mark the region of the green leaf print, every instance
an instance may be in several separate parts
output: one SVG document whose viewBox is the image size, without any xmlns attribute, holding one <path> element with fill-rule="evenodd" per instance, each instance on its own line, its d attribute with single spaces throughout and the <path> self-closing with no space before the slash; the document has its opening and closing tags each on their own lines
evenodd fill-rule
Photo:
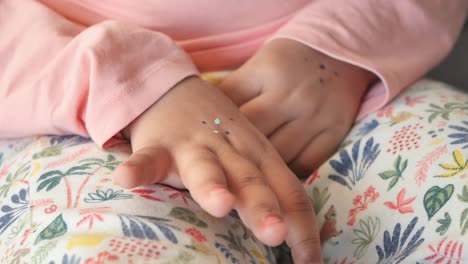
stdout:
<svg viewBox="0 0 468 264">
<path fill-rule="evenodd" d="M 5 199 L 7 195 L 12 187 L 19 181 L 24 181 L 29 174 L 30 172 L 31 166 L 30 161 L 29 161 L 24 164 L 23 164 L 13 173 L 9 173 L 6 178 L 6 182 L 5 180 L 0 187 L 0 196 L 4 197 Z"/>
<path fill-rule="evenodd" d="M 440 224 L 441 224 L 436 230 L 441 236 L 445 234 L 450 226 L 452 221 L 452 220 L 448 212 L 447 211 L 444 215 L 444 219 L 440 219 L 436 221 Z"/>
<path fill-rule="evenodd" d="M 387 191 L 391 190 L 396 184 L 399 180 L 399 179 L 403 179 L 402 175 L 405 170 L 407 167 L 408 161 L 407 159 L 402 162 L 401 163 L 402 159 L 400 155 L 399 155 L 395 161 L 394 164 L 394 170 L 389 170 L 382 172 L 378 174 L 383 180 L 386 180 L 391 179 L 388 186 Z"/>
<path fill-rule="evenodd" d="M 57 218 L 55 218 L 53 222 L 49 224 L 46 228 L 39 233 L 39 235 L 36 240 L 35 243 L 36 244 L 43 240 L 51 240 L 60 236 L 61 236 L 67 232 L 67 226 L 63 218 L 61 213 Z"/>
<path fill-rule="evenodd" d="M 37 264 L 44 263 L 44 261 L 48 255 L 51 250 L 55 248 L 58 242 L 56 241 L 50 241 L 50 242 L 44 245 L 40 246 L 37 250 L 33 255 L 31 259 L 32 259 L 32 264 Z"/>
<path fill-rule="evenodd" d="M 426 112 L 431 113 L 429 117 L 428 118 L 429 123 L 431 123 L 439 116 L 445 120 L 449 121 L 449 116 L 453 111 L 458 110 L 468 110 L 468 102 L 463 103 L 459 103 L 454 102 L 450 103 L 447 103 L 442 106 L 444 107 L 434 104 L 430 104 L 431 109 L 426 110 Z"/>
<path fill-rule="evenodd" d="M 443 206 L 444 206 L 451 197 L 454 191 L 454 184 L 450 184 L 441 189 L 439 186 L 434 186 L 427 191 L 424 196 L 424 207 L 428 216 L 429 221 Z"/>
<path fill-rule="evenodd" d="M 167 261 L 161 262 L 161 264 L 180 264 L 193 263 L 193 262 L 195 259 L 194 255 L 186 251 L 182 250 L 179 253 L 171 259 Z"/>
<path fill-rule="evenodd" d="M 457 195 L 457 196 L 460 201 L 468 203 L 468 185 L 465 185 L 462 190 L 462 193 Z"/>
<path fill-rule="evenodd" d="M 326 188 L 325 188 L 321 191 L 316 187 L 314 187 L 312 193 L 312 201 L 315 213 L 318 214 L 326 203 L 327 203 L 331 195 L 332 194 L 329 194 L 327 186 Z"/>
<path fill-rule="evenodd" d="M 60 146 L 50 146 L 37 153 L 34 154 L 32 158 L 34 159 L 45 158 L 60 155 L 62 152 L 62 147 Z"/>
<path fill-rule="evenodd" d="M 355 236 L 356 237 L 352 240 L 352 244 L 357 245 L 356 249 L 354 251 L 354 256 L 358 259 L 362 258 L 367 251 L 372 242 L 374 241 L 378 234 L 380 230 L 381 223 L 379 218 L 375 217 L 375 221 L 373 218 L 369 217 L 366 221 L 360 220 L 359 223 L 360 227 L 356 229 L 352 229 Z"/>
<path fill-rule="evenodd" d="M 246 255 L 250 258 L 250 262 L 248 263 L 256 263 L 254 258 L 247 248 L 243 245 L 242 241 L 243 241 L 240 236 L 236 236 L 230 229 L 227 234 L 229 235 L 221 234 L 215 234 L 216 237 L 219 237 L 225 240 L 228 244 L 228 248 L 231 250 L 235 250 L 242 253 Z M 215 245 L 218 249 L 221 244 L 217 242 L 218 246 Z"/>
<path fill-rule="evenodd" d="M 182 221 L 184 221 L 190 223 L 194 225 L 202 228 L 206 228 L 208 225 L 204 222 L 198 218 L 196 214 L 190 210 L 182 207 L 174 207 L 169 214 L 169 216 L 171 216 Z"/>
<path fill-rule="evenodd" d="M 125 194 L 123 190 L 114 191 L 114 190 L 110 188 L 105 191 L 105 192 L 101 190 L 96 190 L 96 192 L 92 193 L 88 193 L 88 197 L 83 200 L 87 203 L 98 203 L 113 200 L 131 199 L 134 196 L 131 194 Z"/>
<path fill-rule="evenodd" d="M 465 235 L 467 230 L 468 230 L 468 208 L 467 208 L 462 212 L 460 220 L 461 234 L 464 235 Z"/>
<path fill-rule="evenodd" d="M 85 165 L 81 165 L 79 166 L 75 166 L 66 171 L 65 173 L 61 171 L 57 170 L 47 172 L 40 176 L 37 182 L 41 182 L 37 188 L 37 192 L 41 191 L 42 189 L 46 188 L 46 191 L 49 191 L 57 186 L 61 181 L 64 177 L 74 175 L 90 175 L 91 173 L 84 171 L 89 169 L 90 167 Z"/>
<path fill-rule="evenodd" d="M 113 155 L 109 154 L 108 155 L 106 160 L 102 159 L 94 158 L 92 158 L 81 160 L 80 163 L 82 163 L 82 166 L 89 167 L 97 166 L 99 168 L 104 167 L 102 168 L 106 168 L 112 171 L 122 162 L 116 160 L 116 159 Z"/>
</svg>

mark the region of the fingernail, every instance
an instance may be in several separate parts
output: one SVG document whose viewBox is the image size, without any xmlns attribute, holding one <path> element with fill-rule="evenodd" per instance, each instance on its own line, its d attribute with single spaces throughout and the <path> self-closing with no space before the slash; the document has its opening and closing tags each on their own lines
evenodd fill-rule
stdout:
<svg viewBox="0 0 468 264">
<path fill-rule="evenodd" d="M 229 193 L 226 188 L 222 187 L 218 187 L 214 188 L 214 189 L 210 191 L 210 196 L 217 196 L 224 195 Z"/>
<path fill-rule="evenodd" d="M 272 225 L 277 224 L 283 222 L 282 218 L 278 217 L 280 216 L 271 215 L 269 216 L 267 216 L 264 220 L 264 225 Z"/>
</svg>

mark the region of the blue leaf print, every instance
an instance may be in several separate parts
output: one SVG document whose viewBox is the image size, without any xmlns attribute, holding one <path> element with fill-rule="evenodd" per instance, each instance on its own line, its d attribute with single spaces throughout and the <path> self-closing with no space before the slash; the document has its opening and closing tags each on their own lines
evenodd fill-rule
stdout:
<svg viewBox="0 0 468 264">
<path fill-rule="evenodd" d="M 352 165 L 351 163 L 345 164 L 335 160 L 331 160 L 330 163 L 331 167 L 334 169 L 339 173 L 344 176 L 348 176 L 348 171 Z"/>
<path fill-rule="evenodd" d="M 390 236 L 390 232 L 384 231 L 383 248 L 379 245 L 376 246 L 376 252 L 379 259 L 378 264 L 397 264 L 402 262 L 406 258 L 414 252 L 425 240 L 421 237 L 425 227 L 421 227 L 412 237 L 406 246 L 405 243 L 410 236 L 418 220 L 418 217 L 414 217 L 408 225 L 403 233 L 400 238 L 401 226 L 398 222 L 395 226 L 391 238 Z"/>
<path fill-rule="evenodd" d="M 125 236 L 138 238 L 143 239 L 160 240 L 155 232 L 148 223 L 148 222 L 157 227 L 167 240 L 171 241 L 173 243 L 177 245 L 178 241 L 175 235 L 171 229 L 176 230 L 180 230 L 178 227 L 168 224 L 169 220 L 155 217 L 143 216 L 139 216 L 119 215 L 122 227 L 122 231 Z"/>
<path fill-rule="evenodd" d="M 368 123 L 366 123 L 361 127 L 356 135 L 359 136 L 364 136 L 368 134 L 378 127 L 379 125 L 379 123 L 375 118 Z"/>
<path fill-rule="evenodd" d="M 359 156 L 360 141 L 357 141 L 353 146 L 352 150 L 352 154 L 354 163 L 357 163 Z"/>
<path fill-rule="evenodd" d="M 27 199 L 28 189 L 21 189 L 18 193 L 13 195 L 10 199 L 12 203 L 16 205 L 16 207 L 14 207 L 7 205 L 2 206 L 1 209 L 2 213 L 4 213 L 0 218 L 0 235 L 14 222 L 21 216 L 27 212 L 29 207 L 29 202 Z"/>
<path fill-rule="evenodd" d="M 128 218 L 128 220 L 130 223 L 130 230 L 132 234 L 133 237 L 140 238 L 145 238 L 146 233 L 143 232 L 142 228 L 140 228 L 139 223 L 130 218 Z M 143 225 L 144 225 L 144 223 L 140 223 Z"/>
<path fill-rule="evenodd" d="M 452 144 L 454 145 L 459 144 L 463 144 L 462 148 L 464 149 L 468 148 L 468 121 L 462 121 L 462 122 L 466 127 L 451 125 L 449 125 L 449 128 L 459 131 L 459 133 L 457 133 L 449 134 L 447 137 L 457 139 L 449 144 Z"/>
<path fill-rule="evenodd" d="M 62 264 L 79 264 L 81 262 L 81 258 L 76 256 L 77 255 L 74 255 L 70 257 L 67 255 L 69 254 L 65 254 L 62 259 Z"/>
<path fill-rule="evenodd" d="M 344 186 L 349 188 L 351 190 L 352 188 L 351 187 L 345 179 L 345 178 L 342 177 L 337 175 L 336 175 L 333 174 L 328 176 L 329 179 L 334 181 Z"/>
<path fill-rule="evenodd" d="M 356 141 L 353 145 L 351 151 L 352 159 L 346 149 L 341 150 L 339 154 L 339 160 L 332 160 L 329 162 L 330 166 L 339 174 L 332 174 L 328 176 L 329 179 L 338 183 L 350 189 L 351 190 L 354 185 L 364 177 L 367 171 L 372 164 L 380 153 L 380 145 L 374 142 L 373 136 L 366 141 L 363 150 L 360 152 L 361 140 Z"/>
<path fill-rule="evenodd" d="M 232 264 L 238 264 L 239 262 L 239 260 L 233 255 L 229 249 L 229 248 L 222 244 L 218 242 L 216 242 L 215 245 L 215 247 L 221 251 L 221 253 L 223 253 L 226 259 L 230 260 Z"/>
<path fill-rule="evenodd" d="M 178 242 L 176 237 L 172 231 L 170 229 L 163 225 L 157 225 L 158 228 L 164 235 L 168 240 L 176 244 Z"/>
<path fill-rule="evenodd" d="M 90 139 L 85 138 L 80 136 L 73 135 L 69 135 L 67 136 L 52 136 L 49 141 L 52 146 L 56 145 L 60 145 L 63 147 L 69 147 L 79 145 L 85 143 L 90 142 Z"/>
</svg>

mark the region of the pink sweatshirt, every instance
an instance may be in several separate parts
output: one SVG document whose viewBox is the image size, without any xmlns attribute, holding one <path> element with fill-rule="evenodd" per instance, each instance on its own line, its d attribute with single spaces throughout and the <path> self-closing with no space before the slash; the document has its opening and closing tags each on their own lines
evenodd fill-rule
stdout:
<svg viewBox="0 0 468 264">
<path fill-rule="evenodd" d="M 380 77 L 380 81 L 369 89 L 361 108 L 361 116 L 379 108 L 436 64 L 447 54 L 456 39 L 468 10 L 467 0 L 288 0 L 176 0 L 172 1 L 152 0 L 0 0 L 0 137 L 18 137 L 36 134 L 77 134 L 90 137 L 98 144 L 102 146 L 182 79 L 202 71 L 233 68 L 244 62 L 266 41 L 277 38 L 293 39 L 336 58 L 370 70 Z"/>
</svg>

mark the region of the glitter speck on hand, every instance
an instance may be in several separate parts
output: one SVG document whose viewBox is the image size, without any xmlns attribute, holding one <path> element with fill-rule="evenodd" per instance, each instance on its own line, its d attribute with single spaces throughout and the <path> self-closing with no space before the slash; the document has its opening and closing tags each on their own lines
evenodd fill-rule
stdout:
<svg viewBox="0 0 468 264">
<path fill-rule="evenodd" d="M 214 124 L 219 125 L 221 124 L 221 122 L 220 118 L 216 118 L 214 121 Z"/>
</svg>

